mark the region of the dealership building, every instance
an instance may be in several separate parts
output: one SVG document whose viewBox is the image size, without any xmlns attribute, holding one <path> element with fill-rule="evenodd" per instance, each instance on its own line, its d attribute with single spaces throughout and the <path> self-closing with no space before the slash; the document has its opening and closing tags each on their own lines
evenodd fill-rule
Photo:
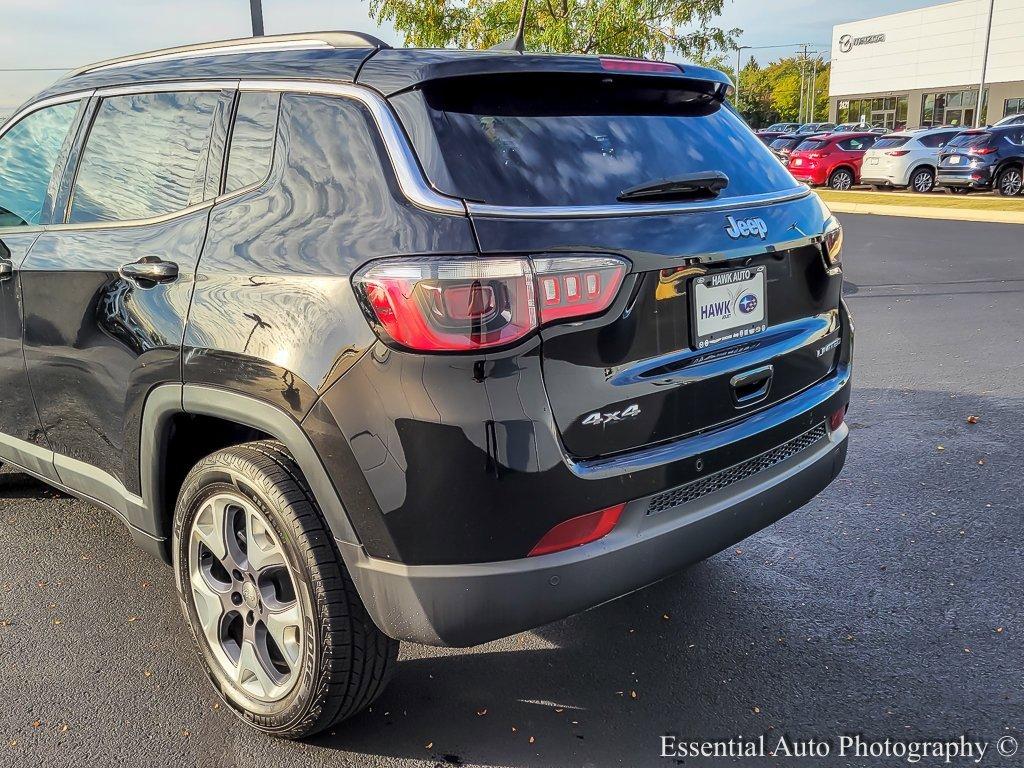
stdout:
<svg viewBox="0 0 1024 768">
<path fill-rule="evenodd" d="M 949 125 L 974 125 L 979 109 L 979 86 L 984 72 L 985 88 L 980 101 L 980 124 L 994 123 L 1008 114 L 1024 113 L 1024 0 L 963 0 L 841 24 L 832 29 L 829 119 L 834 122 L 864 121 L 897 129 Z"/>
</svg>

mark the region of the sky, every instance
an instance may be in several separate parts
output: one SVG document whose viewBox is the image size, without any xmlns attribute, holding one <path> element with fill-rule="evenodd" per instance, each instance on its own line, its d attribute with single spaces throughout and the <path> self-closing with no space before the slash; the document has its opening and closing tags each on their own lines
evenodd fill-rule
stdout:
<svg viewBox="0 0 1024 768">
<path fill-rule="evenodd" d="M 248 0 L 3 0 L 3 23 L 0 27 L 0 70 L 50 68 L 45 71 L 0 71 L 0 115 L 9 114 L 15 107 L 59 77 L 62 69 L 136 52 L 203 41 L 246 36 L 251 33 Z M 829 0 L 727 0 L 718 26 L 743 29 L 740 44 L 754 46 L 785 46 L 805 42 L 825 48 L 830 44 L 832 26 L 839 22 L 938 4 L 938 0 L 864 0 L 836 2 Z M 263 0 L 266 34 L 331 29 L 353 29 L 373 33 L 392 44 L 401 44 L 400 37 L 389 27 L 381 28 L 370 19 L 367 3 L 360 0 Z M 745 57 L 753 53 L 763 63 L 794 49 L 785 47 L 743 52 Z"/>
</svg>

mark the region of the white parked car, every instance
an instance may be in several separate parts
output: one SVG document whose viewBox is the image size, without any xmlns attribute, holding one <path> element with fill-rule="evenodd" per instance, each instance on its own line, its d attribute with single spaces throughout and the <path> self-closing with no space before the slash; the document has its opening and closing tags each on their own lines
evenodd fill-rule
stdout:
<svg viewBox="0 0 1024 768">
<path fill-rule="evenodd" d="M 861 183 L 876 187 L 901 188 L 908 187 L 915 192 L 926 193 L 934 189 L 939 150 L 964 129 L 951 127 L 941 127 L 892 133 L 882 137 L 866 152 L 861 171 Z"/>
</svg>

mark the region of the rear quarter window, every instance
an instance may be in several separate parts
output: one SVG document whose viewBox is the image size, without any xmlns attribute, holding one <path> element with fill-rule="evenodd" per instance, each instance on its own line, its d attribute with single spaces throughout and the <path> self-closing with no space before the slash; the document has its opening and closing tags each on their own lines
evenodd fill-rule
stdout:
<svg viewBox="0 0 1024 768">
<path fill-rule="evenodd" d="M 795 188 L 793 180 L 740 118 L 724 105 L 675 79 L 544 74 L 476 77 L 430 83 L 424 87 L 392 98 L 432 184 L 443 192 L 479 202 L 512 206 L 613 205 L 623 190 L 658 180 L 707 171 L 723 171 L 730 183 L 719 197 L 725 198 Z"/>
</svg>

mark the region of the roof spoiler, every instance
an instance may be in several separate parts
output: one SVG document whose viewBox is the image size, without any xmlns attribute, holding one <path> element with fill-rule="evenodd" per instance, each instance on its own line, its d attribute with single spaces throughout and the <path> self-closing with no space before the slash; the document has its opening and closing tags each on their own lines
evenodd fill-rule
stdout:
<svg viewBox="0 0 1024 768">
<path fill-rule="evenodd" d="M 397 60 L 404 55 L 402 50 L 380 50 L 362 66 L 356 82 L 375 88 L 387 97 L 431 81 L 474 76 L 528 74 L 593 74 L 611 76 L 677 78 L 699 84 L 704 92 L 723 100 L 733 92 L 733 85 L 728 76 L 718 70 L 694 65 L 618 57 L 547 54 L 522 54 L 514 51 L 493 49 L 473 52 L 453 51 L 418 51 L 415 60 L 405 59 L 406 66 L 396 67 Z"/>
</svg>

